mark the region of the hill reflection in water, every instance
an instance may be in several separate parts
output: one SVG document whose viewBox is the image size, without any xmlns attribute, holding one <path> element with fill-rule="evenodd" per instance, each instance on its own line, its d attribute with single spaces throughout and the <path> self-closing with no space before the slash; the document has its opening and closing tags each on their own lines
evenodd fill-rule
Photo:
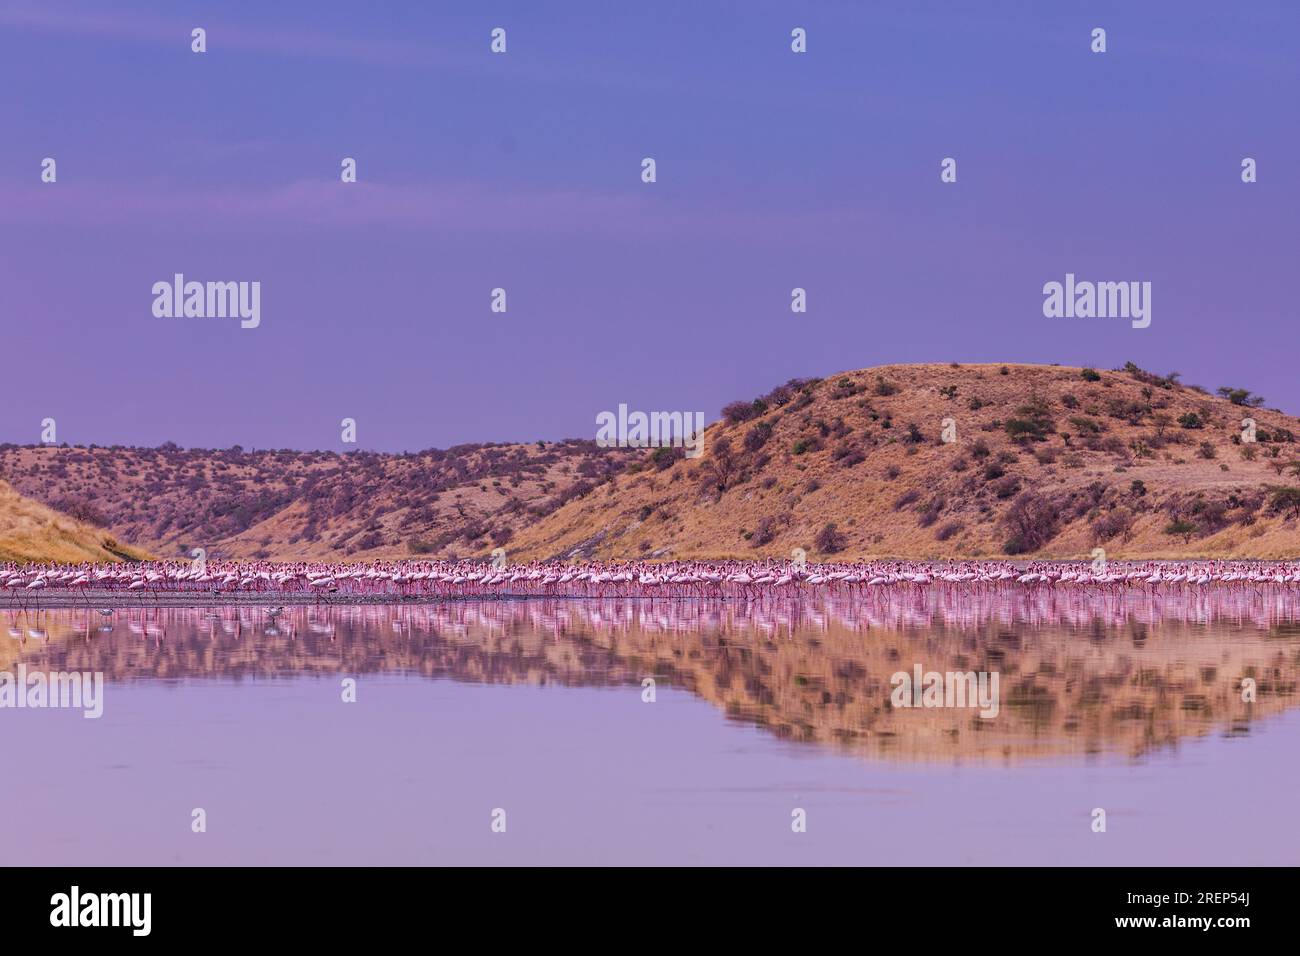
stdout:
<svg viewBox="0 0 1300 956">
<path fill-rule="evenodd" d="M 47 670 L 102 671 L 110 681 L 246 680 L 308 675 L 402 674 L 482 683 L 622 687 L 639 696 L 644 678 L 689 691 L 736 719 L 792 740 L 830 744 L 867 757 L 946 762 L 995 762 L 1113 752 L 1136 758 L 1195 736 L 1247 734 L 1253 722 L 1296 705 L 1300 653 L 1300 592 L 1284 589 L 1195 589 L 1158 595 L 989 588 L 963 595 L 918 588 L 854 597 L 825 597 L 758 602 L 594 600 L 463 601 L 432 605 L 295 607 L 276 614 L 254 607 L 119 610 L 110 618 L 90 609 L 8 613 L 0 642 L 0 668 L 11 669 L 19 661 Z M 891 675 L 920 665 L 926 671 L 988 671 L 1000 674 L 1001 707 L 997 718 L 982 720 L 972 708 L 895 709 L 890 703 Z M 1256 681 L 1256 702 L 1242 700 L 1243 679 Z"/>
</svg>

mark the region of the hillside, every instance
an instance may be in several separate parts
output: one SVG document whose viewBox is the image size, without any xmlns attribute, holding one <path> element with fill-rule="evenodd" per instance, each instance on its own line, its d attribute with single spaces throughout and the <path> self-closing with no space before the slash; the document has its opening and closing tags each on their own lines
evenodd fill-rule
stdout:
<svg viewBox="0 0 1300 956">
<path fill-rule="evenodd" d="M 403 454 L 141 448 L 0 445 L 0 474 L 18 493 L 165 558 L 202 547 L 214 558 L 355 561 L 408 557 L 485 557 L 498 546 L 512 559 L 784 558 L 801 547 L 812 561 L 834 558 L 1088 557 L 1098 545 L 1111 557 L 1294 557 L 1300 550 L 1300 420 L 1266 408 L 1245 389 L 1223 389 L 1223 396 L 1133 367 L 1112 371 L 1055 366 L 926 364 L 889 366 L 788 383 L 753 401 L 732 403 L 707 431 L 703 456 L 686 460 L 681 449 L 602 449 L 591 440 L 473 445 Z M 1244 417 L 1254 418 L 1256 442 L 1242 441 Z M 956 441 L 942 441 L 946 423 Z"/>
<path fill-rule="evenodd" d="M 74 563 L 93 561 L 144 560 L 150 556 L 138 550 L 120 545 L 112 535 L 103 529 L 59 513 L 35 501 L 22 497 L 4 482 L 0 482 L 0 562 L 55 561 Z"/>
<path fill-rule="evenodd" d="M 1300 553 L 1300 480 L 1299 420 L 1258 406 L 1263 401 L 1243 389 L 1224 389 L 1226 397 L 1130 366 L 1116 372 L 1055 366 L 926 364 L 887 366 L 843 373 L 821 380 L 793 381 L 752 402 L 733 402 L 707 431 L 704 454 L 694 461 L 662 449 L 521 533 L 510 548 L 510 558 L 672 558 L 785 557 L 802 547 L 810 558 L 1086 557 L 1099 545 L 1112 557 L 1224 556 L 1282 558 Z M 1256 421 L 1255 442 L 1242 441 L 1242 418 Z M 941 441 L 946 419 L 955 430 L 955 442 Z"/>
<path fill-rule="evenodd" d="M 182 449 L 170 443 L 159 448 L 0 445 L 0 476 L 21 493 L 165 557 L 183 555 L 200 546 L 213 558 L 355 561 L 420 555 L 465 557 L 509 543 L 515 533 L 634 460 L 634 453 L 598 447 L 590 440 L 519 445 L 471 445 L 407 454 Z"/>
</svg>

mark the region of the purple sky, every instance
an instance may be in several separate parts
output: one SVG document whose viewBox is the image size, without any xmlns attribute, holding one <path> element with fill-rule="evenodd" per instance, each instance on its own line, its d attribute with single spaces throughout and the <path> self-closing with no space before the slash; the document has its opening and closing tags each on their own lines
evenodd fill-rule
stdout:
<svg viewBox="0 0 1300 956">
<path fill-rule="evenodd" d="M 1294 339 L 1298 200 L 1296 103 L 1300 6 L 1293 2 L 657 3 L 265 4 L 0 2 L 0 352 L 4 357 L 0 441 L 36 442 L 43 417 L 57 418 L 60 441 L 339 449 L 339 419 L 356 418 L 360 447 L 400 450 L 470 441 L 593 436 L 602 409 L 716 410 L 788 379 L 895 361 L 1028 361 L 1113 367 L 1127 360 L 1207 386 L 1245 385 L 1291 413 L 1300 410 Z M 1153 325 L 1142 331 L 1116 319 L 1044 319 L 1041 286 L 1069 271 L 1084 279 L 1152 281 Z M 244 331 L 235 320 L 154 318 L 150 287 L 180 271 L 197 280 L 260 280 L 262 327 Z M 339 183 L 342 157 L 358 159 L 360 183 Z M 489 53 L 489 30 L 508 29 L 508 54 Z M 808 289 L 809 313 L 790 313 L 791 287 Z M 958 159 L 958 183 L 939 183 L 942 157 Z M 790 52 L 791 27 L 808 29 L 808 54 Z M 489 291 L 507 288 L 509 313 L 490 313 Z M 1089 52 L 1092 27 L 1108 29 L 1108 53 Z M 208 29 L 208 53 L 190 53 L 192 27 Z M 1259 183 L 1240 182 L 1242 157 L 1259 161 Z M 640 183 L 643 156 L 657 158 L 659 182 Z M 43 157 L 58 160 L 58 183 L 38 181 Z"/>
</svg>

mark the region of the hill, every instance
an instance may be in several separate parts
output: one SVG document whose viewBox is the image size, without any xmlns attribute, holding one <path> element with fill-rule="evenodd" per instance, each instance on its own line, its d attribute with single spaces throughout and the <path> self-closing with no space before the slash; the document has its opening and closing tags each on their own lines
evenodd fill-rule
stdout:
<svg viewBox="0 0 1300 956">
<path fill-rule="evenodd" d="M 93 561 L 144 560 L 150 558 L 146 553 L 122 545 L 106 530 L 57 512 L 35 501 L 22 497 L 4 482 L 0 482 L 0 562 L 55 561 L 74 563 Z"/>
<path fill-rule="evenodd" d="M 885 366 L 790 382 L 751 402 L 734 402 L 706 432 L 704 454 L 691 461 L 678 450 L 658 449 L 587 495 L 576 498 L 518 536 L 510 550 L 510 558 L 674 558 L 785 557 L 803 547 L 811 560 L 831 558 L 1086 557 L 1099 545 L 1112 557 L 1293 557 L 1300 549 L 1300 489 L 1293 486 L 1300 469 L 1300 421 L 1263 404 L 1246 389 L 1224 388 L 1221 395 L 1128 365 L 1116 371 L 1033 365 L 961 365 L 953 363 Z M 1244 437 L 1243 418 L 1255 420 L 1254 442 Z"/>
<path fill-rule="evenodd" d="M 469 445 L 407 454 L 182 449 L 171 443 L 158 448 L 0 445 L 0 475 L 23 494 L 85 522 L 109 528 L 114 535 L 167 557 L 183 555 L 200 546 L 213 558 L 355 561 L 420 555 L 462 557 L 508 544 L 516 532 L 634 461 L 636 453 L 600 448 L 588 441 Z"/>
<path fill-rule="evenodd" d="M 504 546 L 512 559 L 783 558 L 802 547 L 811 559 L 1021 557 L 1087 558 L 1099 546 L 1111 557 L 1294 557 L 1300 550 L 1300 421 L 1263 404 L 1245 388 L 1223 388 L 1220 395 L 1132 366 L 1110 371 L 1057 366 L 923 364 L 884 366 L 789 382 L 752 401 L 734 402 L 706 432 L 703 456 L 688 460 L 681 449 L 604 449 L 591 440 L 473 445 L 403 454 L 149 448 L 0 445 L 0 473 L 20 494 L 167 558 L 202 546 L 213 558 L 356 561 L 405 557 L 483 557 Z M 1256 422 L 1252 442 L 1241 424 L 1245 417 Z"/>
</svg>

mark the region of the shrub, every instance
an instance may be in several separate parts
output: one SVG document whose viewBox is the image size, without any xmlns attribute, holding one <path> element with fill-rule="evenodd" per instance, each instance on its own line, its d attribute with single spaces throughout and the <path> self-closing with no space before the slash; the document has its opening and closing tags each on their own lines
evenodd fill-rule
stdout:
<svg viewBox="0 0 1300 956">
<path fill-rule="evenodd" d="M 1300 488 L 1292 486 L 1273 488 L 1269 503 L 1268 511 L 1273 514 L 1280 514 L 1292 518 L 1300 516 Z"/>
<path fill-rule="evenodd" d="M 1149 405 L 1139 402 L 1120 399 L 1111 399 L 1106 402 L 1107 414 L 1114 418 L 1123 420 L 1132 425 L 1140 425 L 1143 419 L 1151 410 Z"/>
<path fill-rule="evenodd" d="M 1050 407 L 1046 401 L 1040 397 L 1035 397 L 1016 409 L 1016 417 L 1006 421 L 1005 429 L 1009 437 L 1015 442 L 1044 441 L 1055 428 L 1050 412 Z"/>
<path fill-rule="evenodd" d="M 1129 537 L 1134 520 L 1133 514 L 1126 509 L 1116 508 L 1102 515 L 1092 522 L 1091 529 L 1094 540 L 1099 543 L 1121 535 L 1126 539 Z"/>
<path fill-rule="evenodd" d="M 705 467 L 706 485 L 711 490 L 716 490 L 719 498 L 732 483 L 736 470 L 736 462 L 728 439 L 722 438 L 714 442 Z"/>
<path fill-rule="evenodd" d="M 836 530 L 836 524 L 832 522 L 825 525 L 815 536 L 814 543 L 817 550 L 824 553 L 833 553 L 843 550 L 847 543 L 845 536 Z"/>
<path fill-rule="evenodd" d="M 756 452 L 768 441 L 772 433 L 773 427 L 770 423 L 764 422 L 753 426 L 745 435 L 744 444 L 745 451 Z"/>
<path fill-rule="evenodd" d="M 1178 424 L 1184 429 L 1200 429 L 1205 426 L 1199 416 L 1196 413 L 1192 412 L 1183 415 L 1178 418 Z"/>
<path fill-rule="evenodd" d="M 1190 509 L 1190 516 L 1195 519 L 1200 530 L 1211 532 L 1219 530 L 1228 524 L 1227 511 L 1231 508 L 1226 501 L 1218 500 L 1208 500 L 1198 497 L 1193 503 Z"/>
<path fill-rule="evenodd" d="M 914 489 L 905 492 L 896 499 L 893 505 L 893 510 L 898 511 L 920 499 L 920 492 Z"/>
<path fill-rule="evenodd" d="M 1003 519 L 1003 525 L 1009 536 L 1004 546 L 1005 553 L 1013 555 L 1028 553 L 1039 550 L 1055 536 L 1058 530 L 1058 508 L 1054 503 L 1032 491 L 1025 491 L 1018 496 Z"/>
<path fill-rule="evenodd" d="M 1020 480 L 1016 476 L 1008 475 L 996 481 L 990 486 L 994 494 L 998 499 L 1003 500 L 1011 497 L 1017 493 L 1020 489 Z"/>
<path fill-rule="evenodd" d="M 856 383 L 851 379 L 847 377 L 842 377 L 834 383 L 834 386 L 830 394 L 831 399 L 836 400 L 852 397 L 864 391 L 864 387 Z"/>
<path fill-rule="evenodd" d="M 951 521 L 942 525 L 936 530 L 935 535 L 936 539 L 940 541 L 946 541 L 964 529 L 964 524 L 959 521 Z"/>
<path fill-rule="evenodd" d="M 1196 524 L 1185 519 L 1179 519 L 1170 523 L 1165 527 L 1164 532 L 1169 535 L 1175 535 L 1182 536 L 1186 544 L 1198 529 Z"/>
<path fill-rule="evenodd" d="M 1091 382 L 1095 382 L 1100 380 L 1101 376 L 1095 369 L 1089 368 L 1084 368 L 1081 372 L 1081 378 L 1086 381 Z"/>
<path fill-rule="evenodd" d="M 685 447 L 662 446 L 655 449 L 651 454 L 650 458 L 653 465 L 658 471 L 662 471 L 672 466 L 676 461 L 685 457 Z"/>
<path fill-rule="evenodd" d="M 1217 450 L 1211 442 L 1207 441 L 1202 441 L 1199 446 L 1197 453 L 1198 457 L 1208 460 L 1213 459 L 1217 457 Z"/>
<path fill-rule="evenodd" d="M 803 407 L 812 402 L 812 393 L 814 386 L 819 383 L 820 379 L 808 379 L 792 378 L 783 385 L 778 386 L 759 400 L 766 406 L 773 407 L 781 407 L 793 403 L 792 407 L 796 409 Z"/>
<path fill-rule="evenodd" d="M 1266 400 L 1261 396 L 1254 395 L 1247 389 L 1223 386 L 1217 389 L 1217 394 L 1229 400 L 1232 404 L 1241 406 L 1258 407 L 1262 406 Z"/>
<path fill-rule="evenodd" d="M 74 497 L 63 497 L 52 502 L 52 507 L 78 521 L 101 527 L 105 527 L 110 523 L 108 519 L 101 511 L 88 501 L 82 498 Z"/>
<path fill-rule="evenodd" d="M 866 460 L 866 455 L 860 448 L 851 448 L 847 453 L 840 457 L 840 464 L 846 468 L 851 468 L 861 463 Z"/>
<path fill-rule="evenodd" d="M 722 415 L 727 424 L 738 424 L 758 416 L 762 412 L 757 408 L 761 404 L 758 400 L 751 402 L 738 401 L 727 404 L 722 410 Z"/>
<path fill-rule="evenodd" d="M 357 550 L 368 550 L 380 547 L 383 543 L 382 536 L 379 531 L 371 531 L 364 535 L 357 541 L 355 546 Z"/>
<path fill-rule="evenodd" d="M 945 503 L 942 498 L 935 498 L 930 501 L 920 510 L 919 515 L 918 522 L 921 527 L 929 527 L 934 524 L 937 520 L 944 507 Z"/>
<path fill-rule="evenodd" d="M 1181 373 L 1175 372 L 1169 373 L 1165 376 L 1160 376 L 1142 369 L 1129 360 L 1121 369 L 1137 380 L 1146 384 L 1153 385 L 1166 390 L 1176 388 Z"/>
</svg>

